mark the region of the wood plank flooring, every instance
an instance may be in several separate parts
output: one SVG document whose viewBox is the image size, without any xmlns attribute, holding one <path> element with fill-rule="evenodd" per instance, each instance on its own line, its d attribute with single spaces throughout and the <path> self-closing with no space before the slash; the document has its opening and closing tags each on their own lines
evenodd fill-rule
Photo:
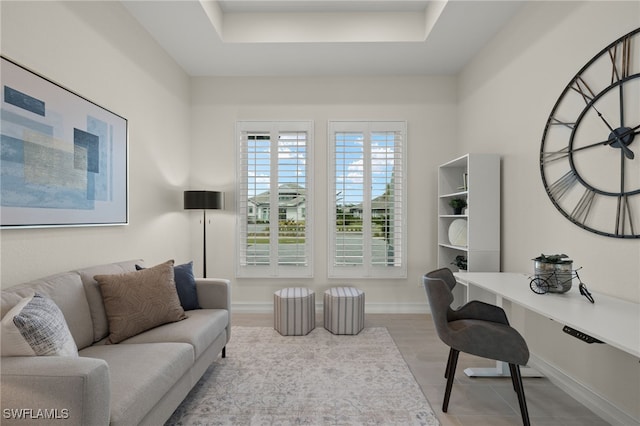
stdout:
<svg viewBox="0 0 640 426">
<path fill-rule="evenodd" d="M 509 378 L 469 378 L 463 373 L 466 367 L 494 367 L 496 362 L 461 353 L 458 365 L 450 402 L 448 413 L 443 413 L 441 409 L 446 381 L 443 376 L 449 349 L 438 338 L 430 316 L 425 314 L 366 314 L 365 327 L 386 327 L 391 335 L 443 426 L 517 426 L 522 424 L 517 399 Z M 594 426 L 609 424 L 554 385 L 547 378 L 524 378 L 525 393 L 532 425 L 549 426 Z M 273 314 L 258 314 L 232 313 L 232 325 L 273 327 Z M 322 327 L 322 316 L 318 314 L 316 327 Z"/>
</svg>

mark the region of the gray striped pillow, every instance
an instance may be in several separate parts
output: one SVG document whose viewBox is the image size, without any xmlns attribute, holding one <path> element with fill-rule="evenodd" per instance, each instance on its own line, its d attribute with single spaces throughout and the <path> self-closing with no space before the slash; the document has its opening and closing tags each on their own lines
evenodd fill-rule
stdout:
<svg viewBox="0 0 640 426">
<path fill-rule="evenodd" d="M 7 313 L 13 315 L 12 322 L 24 341 L 11 346 L 15 348 L 22 347 L 26 348 L 25 342 L 32 351 L 19 351 L 27 353 L 15 353 L 11 355 L 63 356 L 77 357 L 79 352 L 62 313 L 54 301 L 49 298 L 36 293 L 22 308 L 19 312 Z M 5 339 L 3 346 L 9 343 Z M 3 321 L 7 326 L 12 324 Z M 15 332 L 14 336 L 19 335 Z M 3 356 L 5 351 L 3 347 Z"/>
</svg>

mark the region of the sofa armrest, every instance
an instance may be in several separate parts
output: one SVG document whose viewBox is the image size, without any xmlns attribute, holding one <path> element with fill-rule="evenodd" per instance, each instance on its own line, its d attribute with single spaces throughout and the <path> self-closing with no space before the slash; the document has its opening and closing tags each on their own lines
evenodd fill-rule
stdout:
<svg viewBox="0 0 640 426">
<path fill-rule="evenodd" d="M 1 357 L 1 424 L 29 425 L 39 421 L 43 424 L 86 425 L 108 425 L 110 417 L 110 378 L 108 365 L 104 360 L 82 357 L 36 356 L 32 357 Z"/>
<path fill-rule="evenodd" d="M 202 309 L 223 309 L 228 311 L 228 322 L 226 327 L 227 343 L 230 339 L 231 335 L 231 283 L 228 279 L 208 278 L 196 278 L 196 286 L 199 304 Z M 223 349 L 222 355 L 225 356 L 225 350 Z"/>
<path fill-rule="evenodd" d="M 204 309 L 224 309 L 230 311 L 231 309 L 231 285 L 230 280 L 213 278 L 196 278 L 196 285 L 199 304 Z"/>
</svg>

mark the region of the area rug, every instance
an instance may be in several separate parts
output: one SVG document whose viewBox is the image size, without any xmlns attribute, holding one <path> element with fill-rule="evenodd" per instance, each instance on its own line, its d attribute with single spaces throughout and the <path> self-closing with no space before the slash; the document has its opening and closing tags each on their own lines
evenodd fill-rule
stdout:
<svg viewBox="0 0 640 426">
<path fill-rule="evenodd" d="M 357 335 L 334 335 L 319 326 L 306 336 L 282 336 L 270 327 L 233 327 L 225 358 L 219 358 L 208 370 L 165 425 L 424 425 L 440 425 L 436 417 L 386 328 L 366 328 Z"/>
</svg>

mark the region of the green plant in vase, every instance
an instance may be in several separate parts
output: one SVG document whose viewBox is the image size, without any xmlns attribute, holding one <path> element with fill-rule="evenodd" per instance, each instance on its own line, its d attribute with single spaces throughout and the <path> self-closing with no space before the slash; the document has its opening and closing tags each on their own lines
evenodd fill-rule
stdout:
<svg viewBox="0 0 640 426">
<path fill-rule="evenodd" d="M 466 271 L 467 269 L 467 260 L 466 256 L 462 255 L 457 255 L 454 260 L 451 264 L 456 266 L 460 269 L 458 270 L 462 270 Z"/>
<path fill-rule="evenodd" d="M 462 214 L 462 210 L 467 206 L 467 201 L 463 198 L 454 198 L 449 201 L 449 205 L 453 208 L 454 212 L 454 214 L 458 215 Z"/>
</svg>

